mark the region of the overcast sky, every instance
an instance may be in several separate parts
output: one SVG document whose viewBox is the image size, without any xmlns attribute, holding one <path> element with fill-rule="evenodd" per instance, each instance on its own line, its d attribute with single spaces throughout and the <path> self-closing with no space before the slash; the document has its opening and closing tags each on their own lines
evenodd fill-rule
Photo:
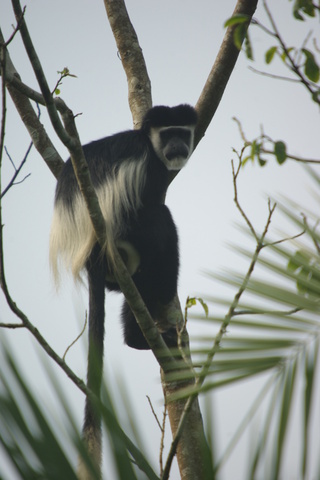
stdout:
<svg viewBox="0 0 320 480">
<path fill-rule="evenodd" d="M 249 61 L 241 55 L 218 110 L 204 137 L 185 169 L 179 174 L 168 191 L 167 202 L 176 222 L 180 239 L 181 263 L 179 294 L 182 305 L 188 295 L 224 294 L 224 288 L 211 282 L 203 273 L 204 269 L 216 272 L 226 268 L 237 268 L 244 273 L 247 265 L 230 250 L 228 243 L 244 243 L 234 223 L 241 221 L 233 202 L 231 159 L 235 159 L 232 148 L 241 149 L 242 141 L 232 116 L 240 119 L 249 139 L 259 135 L 261 124 L 266 133 L 276 140 L 283 139 L 293 154 L 314 158 L 319 155 L 319 121 L 318 110 L 302 87 L 257 75 L 248 69 Z M 77 116 L 77 125 L 82 143 L 132 127 L 127 100 L 127 85 L 102 1 L 68 0 L 27 0 L 26 20 L 49 83 L 53 88 L 57 80 L 57 71 L 67 67 L 77 78 L 64 79 L 60 95 Z M 76 289 L 66 276 L 60 292 L 56 294 L 48 266 L 48 242 L 55 185 L 55 179 L 36 151 L 32 150 L 21 176 L 32 173 L 23 183 L 11 189 L 3 201 L 3 214 L 7 281 L 14 300 L 41 332 L 55 350 L 62 355 L 82 327 L 87 306 L 87 294 L 84 288 Z M 144 53 L 151 82 L 154 104 L 196 103 L 216 55 L 224 34 L 223 23 L 232 13 L 236 1 L 188 0 L 127 0 L 127 7 Z M 120 296 L 108 293 L 106 304 L 106 374 L 109 378 L 122 377 L 128 391 L 156 469 L 160 434 L 147 403 L 146 395 L 150 396 L 157 411 L 161 416 L 162 398 L 158 366 L 151 353 L 135 351 L 123 345 L 119 316 Z M 238 188 L 242 206 L 258 230 L 263 228 L 267 217 L 267 197 L 283 195 L 311 208 L 314 204 L 308 176 L 299 165 L 288 162 L 281 169 L 272 159 L 264 169 L 248 165 L 240 176 Z M 10 343 L 30 382 L 35 385 L 44 401 L 55 412 L 54 398 L 41 365 L 38 346 L 27 331 L 0 331 L 0 336 Z M 227 388 L 215 397 L 218 418 L 219 450 L 223 450 L 248 405 L 248 393 L 261 386 L 259 378 L 238 387 L 237 394 Z M 294 21 L 290 12 L 293 3 L 286 0 L 270 0 L 269 5 L 288 45 L 301 45 L 308 29 L 304 24 Z M 8 98 L 8 114 L 5 144 L 15 163 L 20 164 L 30 141 L 27 133 Z M 18 36 L 10 46 L 11 57 L 24 82 L 38 90 L 33 74 Z M 223 479 L 244 477 L 246 461 L 246 437 L 224 472 Z M 253 66 L 264 70 L 263 54 L 272 43 L 256 26 L 250 30 L 256 61 Z M 81 378 L 85 378 L 86 364 L 85 339 L 71 349 L 67 358 L 69 365 Z M 83 413 L 83 395 L 55 368 L 72 404 L 80 426 Z M 9 0 L 1 0 L 1 26 L 6 39 L 11 35 L 14 18 Z M 3 159 L 2 187 L 6 186 L 13 173 L 9 159 Z M 0 322 L 11 322 L 13 318 L 0 294 Z M 286 462 L 286 478 L 296 478 L 293 462 Z M 283 226 L 283 218 L 276 213 L 272 232 Z M 68 153 L 52 133 L 55 145 L 65 159 Z M 46 114 L 42 108 L 41 120 L 52 134 Z M 199 333 L 199 325 L 190 322 L 190 333 Z M 261 6 L 255 16 L 266 23 Z M 319 33 L 319 22 L 312 27 Z"/>
</svg>

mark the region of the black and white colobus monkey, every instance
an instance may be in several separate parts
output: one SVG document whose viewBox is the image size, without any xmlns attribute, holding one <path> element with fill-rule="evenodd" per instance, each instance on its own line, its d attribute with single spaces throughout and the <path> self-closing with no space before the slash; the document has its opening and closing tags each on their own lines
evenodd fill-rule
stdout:
<svg viewBox="0 0 320 480">
<path fill-rule="evenodd" d="M 93 183 L 106 224 L 106 255 L 112 255 L 112 248 L 108 248 L 108 238 L 116 244 L 139 291 L 152 317 L 156 321 L 159 307 L 169 303 L 176 295 L 179 264 L 178 242 L 176 228 L 168 208 L 163 203 L 168 184 L 169 170 L 179 170 L 185 165 L 193 150 L 194 132 L 198 116 L 190 105 L 180 105 L 172 108 L 161 106 L 150 109 L 145 116 L 140 130 L 125 131 L 87 144 L 83 148 Z M 94 344 L 98 370 L 102 370 L 102 360 L 104 329 L 104 307 L 105 289 L 120 290 L 97 243 L 88 212 L 77 183 L 70 159 L 63 168 L 57 184 L 50 241 L 50 259 L 54 275 L 58 281 L 58 265 L 60 258 L 77 279 L 83 269 L 87 269 L 89 288 L 89 341 L 88 386 L 99 394 L 101 378 L 101 372 L 90 372 L 90 343 Z M 122 311 L 125 342 L 134 349 L 149 349 L 148 345 L 129 307 L 125 301 Z M 162 334 L 165 340 L 170 341 L 170 332 Z M 88 408 L 85 423 L 90 421 Z"/>
</svg>

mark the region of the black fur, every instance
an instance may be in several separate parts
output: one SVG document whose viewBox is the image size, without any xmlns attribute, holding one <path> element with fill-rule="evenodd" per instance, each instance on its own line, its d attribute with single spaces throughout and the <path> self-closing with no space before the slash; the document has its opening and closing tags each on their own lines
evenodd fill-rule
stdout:
<svg viewBox="0 0 320 480">
<path fill-rule="evenodd" d="M 136 250 L 140 257 L 140 265 L 132 277 L 153 318 L 156 322 L 159 306 L 167 304 L 174 298 L 177 288 L 179 261 L 177 232 L 169 210 L 163 203 L 168 183 L 168 168 L 158 156 L 152 143 L 152 128 L 156 131 L 158 148 L 165 152 L 165 160 L 169 163 L 180 155 L 185 161 L 192 152 L 192 136 L 197 117 L 194 109 L 186 104 L 175 107 L 154 107 L 146 114 L 140 130 L 123 132 L 89 143 L 83 147 L 93 185 L 97 191 L 110 188 L 121 189 L 116 182 L 112 187 L 107 182 L 115 178 L 120 168 L 128 160 L 136 165 L 142 164 L 143 174 L 138 180 L 140 184 L 139 199 L 131 197 L 126 208 L 116 207 L 110 201 L 109 216 L 117 216 L 118 220 L 112 233 L 115 237 L 115 243 L 119 240 L 129 242 Z M 66 163 L 58 181 L 55 198 L 56 207 L 61 204 L 76 225 L 77 221 L 74 213 L 79 197 L 79 189 L 70 159 Z M 131 311 L 125 301 L 122 314 L 125 341 L 129 346 L 139 349 L 148 349 L 149 347 Z M 86 265 L 89 281 L 93 281 L 91 273 L 92 265 L 96 265 L 97 244 L 89 255 Z M 118 285 L 109 280 L 104 283 L 108 289 L 119 291 Z M 101 254 L 101 268 L 108 271 L 107 262 Z M 126 182 L 130 182 L 125 170 Z"/>
<path fill-rule="evenodd" d="M 105 289 L 120 291 L 110 269 L 113 245 L 117 246 L 148 309 L 155 322 L 164 330 L 161 320 L 162 309 L 176 296 L 179 264 L 178 240 L 176 228 L 169 210 L 163 203 L 168 184 L 168 170 L 180 169 L 191 155 L 193 147 L 193 135 L 197 117 L 194 109 L 186 104 L 174 108 L 156 107 L 147 112 L 140 130 L 123 132 L 89 143 L 83 147 L 93 185 L 96 190 L 102 212 L 106 222 L 106 249 L 109 260 L 96 242 L 92 225 L 75 177 L 71 161 L 67 161 L 62 171 L 56 188 L 55 207 L 50 239 L 50 256 L 53 273 L 58 281 L 58 261 L 61 257 L 77 279 L 82 269 L 87 270 L 89 289 L 89 344 L 87 385 L 99 398 L 102 377 L 103 361 Z M 101 465 L 101 417 L 89 397 L 86 401 L 83 435 L 89 453 L 97 465 Z M 125 342 L 131 347 L 138 349 L 150 349 L 128 305 L 124 300 L 122 315 Z M 161 333 L 168 346 L 176 345 L 176 331 L 172 328 Z M 80 460 L 78 478 L 88 478 L 85 465 Z M 108 243 L 109 235 L 113 241 Z"/>
</svg>

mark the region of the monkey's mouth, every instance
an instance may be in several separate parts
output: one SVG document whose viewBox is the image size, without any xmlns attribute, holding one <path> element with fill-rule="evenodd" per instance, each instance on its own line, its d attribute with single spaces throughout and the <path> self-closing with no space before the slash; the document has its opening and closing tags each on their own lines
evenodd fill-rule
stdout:
<svg viewBox="0 0 320 480">
<path fill-rule="evenodd" d="M 168 161 L 171 162 L 175 160 L 182 161 L 186 161 L 188 158 L 189 153 L 189 149 L 183 144 L 184 145 L 177 145 L 173 147 L 170 147 L 164 151 L 165 156 Z"/>
</svg>

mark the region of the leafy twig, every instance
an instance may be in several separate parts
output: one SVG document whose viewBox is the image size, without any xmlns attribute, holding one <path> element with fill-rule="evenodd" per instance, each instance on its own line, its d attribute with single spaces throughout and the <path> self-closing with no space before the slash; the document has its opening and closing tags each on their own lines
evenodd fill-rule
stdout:
<svg viewBox="0 0 320 480">
<path fill-rule="evenodd" d="M 275 155 L 275 149 L 271 150 L 264 147 L 264 143 L 268 142 L 274 145 L 277 143 L 272 138 L 267 135 L 262 131 L 259 137 L 253 141 L 249 141 L 246 137 L 244 130 L 241 123 L 239 119 L 235 117 L 231 118 L 236 122 L 238 127 L 241 138 L 243 140 L 244 146 L 243 151 L 247 147 L 253 147 L 254 144 L 259 146 L 259 157 L 261 153 L 262 154 L 271 155 Z M 308 164 L 320 164 L 320 159 L 314 159 L 304 158 L 294 155 L 288 154 L 290 153 L 285 152 L 285 159 L 290 159 L 301 163 Z M 241 159 L 243 152 L 241 150 Z M 239 159 L 239 156 L 237 152 L 235 152 L 238 156 Z"/>
<path fill-rule="evenodd" d="M 320 100 L 315 96 L 315 92 L 308 81 L 302 73 L 299 67 L 294 60 L 291 55 L 290 51 L 286 45 L 278 29 L 270 10 L 268 7 L 266 0 L 263 0 L 263 5 L 264 7 L 276 37 L 278 40 L 289 63 L 289 68 L 296 74 L 300 81 L 307 89 L 311 94 L 313 99 L 316 103 L 320 103 Z"/>
</svg>

